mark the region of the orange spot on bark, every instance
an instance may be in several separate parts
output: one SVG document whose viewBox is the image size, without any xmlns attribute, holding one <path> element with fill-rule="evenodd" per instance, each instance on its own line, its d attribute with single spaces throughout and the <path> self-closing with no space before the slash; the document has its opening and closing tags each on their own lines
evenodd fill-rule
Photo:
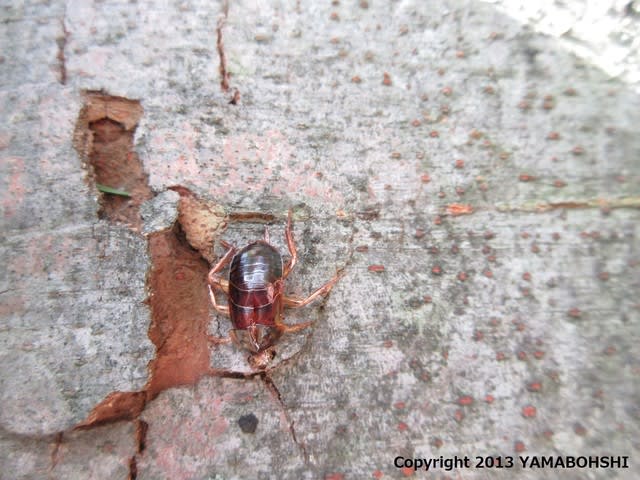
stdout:
<svg viewBox="0 0 640 480">
<path fill-rule="evenodd" d="M 473 206 L 466 204 L 459 204 L 453 203 L 455 204 L 450 204 L 446 207 L 447 209 L 447 213 L 452 216 L 458 216 L 473 213 Z"/>
</svg>

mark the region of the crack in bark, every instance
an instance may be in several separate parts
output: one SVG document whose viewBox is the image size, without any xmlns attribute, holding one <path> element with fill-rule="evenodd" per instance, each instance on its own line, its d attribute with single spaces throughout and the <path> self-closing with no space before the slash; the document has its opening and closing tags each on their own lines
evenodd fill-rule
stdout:
<svg viewBox="0 0 640 480">
<path fill-rule="evenodd" d="M 60 21 L 62 29 L 62 35 L 56 39 L 58 49 L 56 57 L 58 61 L 59 72 L 60 76 L 59 81 L 61 85 L 66 85 L 67 81 L 67 74 L 66 63 L 65 50 L 69 35 L 69 32 L 66 27 L 65 19 L 66 13 L 66 8 Z"/>
<path fill-rule="evenodd" d="M 506 213 L 517 212 L 527 212 L 540 213 L 560 209 L 585 209 L 594 208 L 607 209 L 630 208 L 635 209 L 640 208 L 640 197 L 636 196 L 629 196 L 615 199 L 593 198 L 574 200 L 569 200 L 562 202 L 525 203 L 517 205 L 499 204 L 495 206 L 497 211 Z"/>
<path fill-rule="evenodd" d="M 294 442 L 301 452 L 305 465 L 309 465 L 309 456 L 304 443 L 299 441 L 296 434 L 295 423 L 290 416 L 281 394 L 268 372 L 261 372 L 260 377 L 265 384 L 266 387 L 278 404 L 288 424 L 289 431 Z"/>
<path fill-rule="evenodd" d="M 229 89 L 229 76 L 226 65 L 226 57 L 224 49 L 223 36 L 223 28 L 228 16 L 228 1 L 224 0 L 222 7 L 222 15 L 218 22 L 216 30 L 217 34 L 217 42 L 216 44 L 219 57 L 219 71 L 221 79 L 220 81 L 221 89 L 226 93 Z"/>
<path fill-rule="evenodd" d="M 137 465 L 137 460 L 138 456 L 142 454 L 146 447 L 146 438 L 148 430 L 148 423 L 144 421 L 137 419 L 135 421 L 136 427 L 135 431 L 136 437 L 136 453 L 130 458 L 129 465 L 129 480 L 136 480 L 138 474 Z"/>
<path fill-rule="evenodd" d="M 55 436 L 52 450 L 51 455 L 51 465 L 48 473 L 52 473 L 58 463 L 59 459 L 59 455 L 60 447 L 63 441 L 64 437 L 63 432 L 58 432 Z"/>
<path fill-rule="evenodd" d="M 134 454 L 134 456 L 130 458 L 129 465 L 129 473 L 128 480 L 136 480 L 137 478 L 137 464 L 136 457 Z"/>
<path fill-rule="evenodd" d="M 224 0 L 222 6 L 222 14 L 217 23 L 216 32 L 217 35 L 216 46 L 219 58 L 219 62 L 220 84 L 222 91 L 226 93 L 230 90 L 230 86 L 229 82 L 230 74 L 227 68 L 227 60 L 224 45 L 223 30 L 228 17 L 229 5 L 228 0 Z M 231 98 L 228 103 L 236 106 L 240 100 L 240 92 L 237 88 L 233 88 L 233 93 Z"/>
</svg>

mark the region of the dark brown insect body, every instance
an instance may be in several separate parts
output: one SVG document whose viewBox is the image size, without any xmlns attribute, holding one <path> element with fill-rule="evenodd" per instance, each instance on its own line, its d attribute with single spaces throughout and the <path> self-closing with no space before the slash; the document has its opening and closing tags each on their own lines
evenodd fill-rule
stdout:
<svg viewBox="0 0 640 480">
<path fill-rule="evenodd" d="M 217 342 L 233 341 L 237 345 L 250 352 L 249 362 L 255 368 L 263 370 L 276 355 L 273 347 L 282 334 L 296 332 L 310 326 L 312 321 L 294 325 L 283 324 L 283 307 L 301 307 L 307 305 L 320 296 L 326 295 L 340 278 L 341 272 L 336 273 L 332 279 L 305 299 L 286 296 L 284 292 L 284 282 L 297 261 L 297 253 L 293 237 L 290 211 L 285 235 L 291 257 L 285 265 L 278 250 L 270 244 L 266 231 L 264 240 L 254 242 L 239 250 L 227 243 L 223 243 L 228 251 L 210 272 L 208 278 L 211 300 L 217 311 L 230 317 L 233 327 L 228 340 L 212 339 Z M 221 305 L 217 303 L 213 290 L 221 290 L 227 295 L 228 305 Z M 221 278 L 218 273 L 230 262 L 228 281 Z"/>
</svg>

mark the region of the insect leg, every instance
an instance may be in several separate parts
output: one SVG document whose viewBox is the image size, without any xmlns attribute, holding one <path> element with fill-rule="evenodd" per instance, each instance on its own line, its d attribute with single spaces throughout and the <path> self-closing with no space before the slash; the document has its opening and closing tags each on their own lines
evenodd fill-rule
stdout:
<svg viewBox="0 0 640 480">
<path fill-rule="evenodd" d="M 283 275 L 283 279 L 286 278 L 294 267 L 297 261 L 297 250 L 295 245 L 295 241 L 293 237 L 292 220 L 292 211 L 290 208 L 288 214 L 287 226 L 285 232 L 285 236 L 287 244 L 291 257 L 284 269 Z"/>
<path fill-rule="evenodd" d="M 210 284 L 208 287 L 210 299 L 213 306 L 216 310 L 217 312 L 227 316 L 231 315 L 230 314 L 228 305 L 222 305 L 218 303 L 215 297 L 212 286 Z M 217 286 L 222 289 L 222 286 L 218 284 Z"/>
<path fill-rule="evenodd" d="M 236 251 L 235 247 L 225 242 L 222 242 L 224 246 L 228 249 L 225 254 L 210 271 L 207 278 L 211 303 L 218 312 L 224 315 L 229 315 L 229 307 L 225 305 L 219 305 L 215 297 L 214 289 L 219 289 L 228 294 L 228 282 L 220 277 L 218 274 L 231 260 Z"/>
<path fill-rule="evenodd" d="M 294 333 L 309 327 L 310 326 L 315 322 L 312 321 L 308 321 L 299 324 L 289 325 L 283 323 L 279 323 L 278 325 L 278 329 L 283 333 Z"/>
<path fill-rule="evenodd" d="M 236 252 L 236 248 L 226 242 L 222 241 L 222 245 L 227 248 L 227 252 L 223 256 L 209 272 L 208 279 L 210 284 L 214 283 L 217 276 L 215 274 L 221 271 L 232 259 Z"/>
<path fill-rule="evenodd" d="M 239 341 L 236 335 L 234 330 L 231 330 L 228 337 L 220 337 L 212 335 L 207 335 L 207 337 L 209 342 L 216 345 L 233 343 L 238 346 L 242 348 L 242 346 Z"/>
<path fill-rule="evenodd" d="M 327 295 L 340 278 L 344 275 L 343 270 L 339 270 L 328 282 L 305 298 L 284 296 L 283 301 L 285 306 L 293 308 L 297 308 L 305 306 L 317 299 L 318 297 Z"/>
<path fill-rule="evenodd" d="M 219 345 L 220 344 L 227 344 L 232 342 L 232 339 L 229 337 L 219 337 L 211 335 L 207 335 L 208 341 L 213 344 Z"/>
</svg>

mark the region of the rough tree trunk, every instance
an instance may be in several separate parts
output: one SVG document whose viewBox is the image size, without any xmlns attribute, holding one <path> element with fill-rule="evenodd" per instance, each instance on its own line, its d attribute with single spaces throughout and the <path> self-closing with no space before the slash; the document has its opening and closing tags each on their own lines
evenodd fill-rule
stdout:
<svg viewBox="0 0 640 480">
<path fill-rule="evenodd" d="M 609 37 L 585 32 L 576 1 L 536 19 L 558 37 L 540 35 L 491 4 L 454 0 L 443 2 L 94 2 L 3 2 L 0 161 L 2 189 L 0 360 L 0 478 L 402 478 L 412 471 L 395 467 L 394 458 L 514 457 L 512 469 L 436 468 L 423 478 L 539 478 L 544 475 L 582 478 L 587 472 L 522 469 L 517 455 L 628 455 L 631 469 L 589 471 L 590 478 L 635 478 L 640 437 L 639 190 L 638 7 L 632 2 L 585 14 L 608 27 Z M 223 251 L 218 239 L 241 245 L 260 237 L 267 223 L 273 242 L 285 252 L 283 232 L 288 209 L 293 209 L 300 260 L 286 287 L 291 294 L 304 295 L 344 267 L 345 275 L 327 299 L 287 315 L 288 323 L 315 320 L 315 327 L 282 340 L 273 370 L 253 373 L 236 346 L 209 344 L 206 334 L 226 335 L 230 324 L 211 309 L 205 281 L 208 267 Z M 566 50 L 582 43 L 596 60 L 607 54 L 604 70 Z M 611 78 L 610 65 L 619 68 L 620 79 Z"/>
</svg>

